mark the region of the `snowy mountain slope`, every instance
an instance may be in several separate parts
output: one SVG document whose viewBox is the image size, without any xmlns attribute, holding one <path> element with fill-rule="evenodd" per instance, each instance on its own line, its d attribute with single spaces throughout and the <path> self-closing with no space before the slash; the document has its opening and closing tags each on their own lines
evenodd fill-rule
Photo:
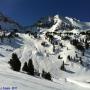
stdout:
<svg viewBox="0 0 90 90">
<path fill-rule="evenodd" d="M 70 90 L 74 90 L 72 89 L 77 90 L 81 90 L 79 89 L 86 90 L 90 90 L 88 89 L 84 89 L 86 88 L 82 89 L 82 87 L 80 87 L 71 83 L 67 82 L 63 79 L 60 81 L 54 79 L 55 82 L 51 82 L 46 80 L 37 78 L 27 75 L 23 73 L 13 72 L 15 71 L 10 70 L 8 65 L 4 62 L 0 61 L 0 89 L 3 88 L 10 88 L 12 90 L 13 87 L 14 89 L 15 90 L 26 90 L 24 89 L 29 90 L 36 90 L 34 89 L 41 90 L 63 90 L 65 89 Z M 2 65 L 3 63 L 3 67 Z M 3 70 L 4 68 L 4 72 Z M 75 88 L 76 87 L 78 88 Z"/>
<path fill-rule="evenodd" d="M 73 26 L 76 26 L 80 28 L 86 30 L 84 29 L 89 29 L 90 27 L 90 23 L 88 22 L 82 22 L 79 20 L 73 18 L 65 17 L 66 19 L 70 21 Z"/>
<path fill-rule="evenodd" d="M 1 37 L 0 39 L 0 57 L 7 57 L 8 55 L 8 54 L 12 53 L 15 49 L 20 48 L 23 44 L 23 39 L 19 38 L 15 37 L 17 38 L 4 38 L 2 43 Z"/>
<path fill-rule="evenodd" d="M 6 32 L 2 34 L 0 34 L 0 78 L 0 88 L 4 86 L 12 87 L 13 86 L 19 89 L 20 90 L 36 90 L 34 89 L 41 90 L 65 90 L 63 89 L 72 90 L 89 90 L 90 88 L 90 47 L 89 48 L 88 44 L 90 45 L 90 37 L 88 34 L 90 33 L 85 33 L 88 31 L 82 32 L 85 31 L 80 29 L 82 28 L 77 28 L 77 26 L 83 27 L 78 23 L 78 24 L 75 22 L 81 22 L 75 19 L 59 17 L 58 15 L 57 15 L 53 17 L 48 19 L 49 18 L 42 19 L 42 21 L 39 21 L 39 24 L 35 26 L 30 27 L 28 30 L 31 28 L 31 31 L 34 30 L 32 34 L 32 32 L 27 32 L 27 34 L 23 33 L 17 33 L 14 35 Z M 39 72 L 41 74 L 44 69 L 46 72 L 50 72 L 52 77 L 52 82 L 45 80 L 41 76 L 36 76 L 37 78 L 31 76 L 22 71 L 23 64 L 29 60 L 31 58 L 32 58 L 35 70 Z M 11 58 L 12 57 L 12 53 L 16 53 L 18 56 L 22 64 L 20 72 L 16 72 L 11 70 L 9 65 L 8 62 Z M 64 61 L 65 70 L 61 70 L 61 65 L 62 67 Z M 68 30 L 71 28 L 72 28 L 72 30 Z M 88 24 L 87 24 L 88 26 L 90 25 Z M 43 20 L 43 24 L 42 22 Z M 84 47 L 84 51 L 83 49 Z"/>
<path fill-rule="evenodd" d="M 64 17 L 57 15 L 53 16 L 50 16 L 41 18 L 41 19 L 31 26 L 29 26 L 25 27 L 25 29 L 26 31 L 37 32 L 43 29 L 44 31 L 44 29 L 48 29 L 52 28 L 52 30 L 55 31 L 53 29 L 57 30 L 69 30 L 78 29 L 83 30 L 90 29 L 90 22 L 83 22 L 74 18 L 68 17 Z M 59 25 L 56 25 L 57 24 Z M 52 27 L 53 25 L 53 28 Z"/>
<path fill-rule="evenodd" d="M 10 31 L 14 31 L 12 30 L 16 29 L 20 31 L 22 28 L 22 26 L 12 19 L 6 16 L 2 13 L 0 11 L 0 29 L 7 31 L 9 30 Z"/>
<path fill-rule="evenodd" d="M 80 29 L 85 30 L 86 29 L 90 29 L 90 22 L 81 22 L 81 21 L 74 18 L 67 17 L 63 17 L 58 15 L 52 16 L 43 17 L 34 24 L 32 26 L 28 26 L 24 27 L 22 26 L 14 20 L 6 16 L 2 13 L 0 11 L 0 27 L 4 30 L 8 31 L 12 31 L 12 30 L 16 29 L 21 32 L 32 31 L 33 32 L 37 32 L 41 30 L 43 28 L 44 29 L 48 29 L 52 28 L 53 25 L 53 30 L 55 28 L 57 30 L 66 30 L 71 29 L 69 30 L 76 29 Z M 56 25 L 54 24 L 57 24 L 58 23 L 57 27 L 55 27 Z"/>
<path fill-rule="evenodd" d="M 27 34 L 25 35 L 25 34 L 19 34 L 20 38 L 22 39 L 23 43 L 21 47 L 21 48 L 17 48 L 14 50 L 14 52 L 16 52 L 19 57 L 22 63 L 22 66 L 24 62 L 29 60 L 29 58 L 32 58 L 33 59 L 34 65 L 36 69 L 39 70 L 40 74 L 42 70 L 45 69 L 46 71 L 50 71 L 52 74 L 53 77 L 57 79 L 54 82 L 58 83 L 59 82 L 59 84 L 55 84 L 55 85 L 59 85 L 59 87 L 56 88 L 56 87 L 50 87 L 50 88 L 48 88 L 50 90 L 50 89 L 59 90 L 57 88 L 60 88 L 63 89 L 65 87 L 65 88 L 70 88 L 68 90 L 73 90 L 74 87 L 76 86 L 77 84 L 76 85 L 73 85 L 71 84 L 71 87 L 68 86 L 68 84 L 70 84 L 70 83 L 65 83 L 65 78 L 72 78 L 73 79 L 74 78 L 75 79 L 76 78 L 76 81 L 78 81 L 80 78 L 77 77 L 77 75 L 80 76 L 82 79 L 79 81 L 83 83 L 83 82 L 86 83 L 86 85 L 88 85 L 87 81 L 89 82 L 89 78 L 90 78 L 89 76 L 89 71 L 88 72 L 84 69 L 85 68 L 76 63 L 73 63 L 73 62 L 71 63 L 71 62 L 67 61 L 67 56 L 68 56 L 68 54 L 69 54 L 74 57 L 75 56 L 75 51 L 78 51 L 75 49 L 73 45 L 70 44 L 68 41 L 65 41 L 63 40 L 61 41 L 63 43 L 63 45 L 67 45 L 68 46 L 68 49 L 71 49 L 68 51 L 66 47 L 64 47 L 63 49 L 61 49 L 62 52 L 59 53 L 61 55 L 61 57 L 63 57 L 63 59 L 67 63 L 67 66 L 66 67 L 68 69 L 68 72 L 64 72 L 59 69 L 61 64 L 62 64 L 62 60 L 60 60 L 57 58 L 58 57 L 58 53 L 56 54 L 53 52 L 53 47 L 52 47 L 52 44 L 50 44 L 47 40 L 43 39 L 42 37 L 41 39 L 36 39 L 33 36 L 30 36 Z M 9 61 L 9 59 L 11 58 L 11 54 L 8 53 L 9 55 L 6 55 L 6 57 L 1 57 L 1 64 L 0 65 L 1 66 L 1 69 L 0 70 L 1 70 L 1 74 L 0 74 L 2 79 L 2 81 L 6 79 L 3 79 L 4 78 L 6 77 L 6 78 L 10 78 L 6 80 L 6 82 L 5 81 L 6 85 L 12 85 L 13 86 L 13 85 L 18 87 L 21 88 L 20 90 L 24 90 L 22 88 L 26 88 L 26 86 L 22 86 L 22 83 L 21 82 L 23 80 L 24 77 L 26 78 L 27 76 L 25 74 L 21 74 L 19 78 L 22 76 L 22 78 L 19 81 L 15 79 L 15 76 L 13 76 L 13 73 L 15 73 L 16 74 L 16 76 L 19 74 L 14 72 L 12 70 L 10 70 L 8 64 L 7 64 L 7 61 Z M 47 41 L 49 45 L 49 47 L 46 47 L 46 48 L 42 46 L 41 46 L 41 43 L 42 41 Z M 31 84 L 31 86 L 35 86 L 33 85 L 34 83 L 31 83 L 31 79 L 33 81 L 33 78 L 31 78 L 29 82 L 26 82 L 27 81 L 27 79 L 25 79 L 25 81 L 22 82 L 26 82 L 26 84 L 24 83 L 23 84 L 28 85 L 28 83 L 30 82 L 29 86 Z M 50 86 L 48 86 L 53 84 L 46 84 L 46 85 L 44 84 L 45 85 L 45 89 Z M 9 74 L 9 76 L 5 76 L 5 75 L 8 75 L 6 74 L 6 71 L 9 71 L 10 74 Z M 63 85 L 65 85 L 66 84 L 66 86 L 61 87 L 62 85 L 61 86 L 59 84 L 61 84 L 62 82 L 64 82 Z M 76 88 L 76 90 L 80 90 L 80 88 L 82 88 L 82 86 L 80 87 L 79 85 L 78 88 Z M 73 71 L 76 73 L 72 74 L 73 72 L 72 73 L 67 73 L 71 71 Z M 88 87 L 85 87 L 83 90 L 88 90 Z M 43 88 L 41 87 L 42 83 L 40 83 L 40 87 L 38 89 Z M 6 83 L 8 82 L 8 80 L 12 82 L 10 82 L 11 84 Z M 5 48 L 6 47 L 6 45 L 3 45 L 3 48 Z M 4 68 L 5 70 L 7 70 L 2 72 L 3 69 L 2 68 Z M 27 90 L 30 88 L 31 88 L 31 87 L 28 86 Z M 32 87 L 32 89 L 31 90 L 34 90 L 34 87 Z M 3 65 L 6 65 L 6 66 L 2 66 L 2 63 L 3 63 Z M 12 75 L 13 78 L 13 80 L 10 75 Z M 62 78 L 62 80 L 59 81 L 60 78 Z M 40 82 L 43 82 L 43 80 L 40 80 Z M 3 52 L 5 53 L 6 52 L 7 53 L 8 51 Z M 5 67 L 7 67 L 7 69 L 5 69 Z M 37 84 L 35 84 L 38 87 L 38 85 Z M 18 86 L 17 83 L 20 85 Z M 86 75 L 88 78 L 86 78 Z M 12 71 L 13 73 L 11 74 Z M 38 82 L 36 81 L 35 83 Z M 84 73 L 86 73 L 85 75 Z M 13 82 L 15 82 L 14 84 Z M 64 80 L 64 81 L 61 81 Z M 47 81 L 44 81 L 47 82 Z M 17 44 L 16 45 L 17 46 Z M 68 66 L 68 65 L 70 65 Z M 3 74 L 3 73 L 5 73 Z M 30 78 L 30 76 L 29 77 Z M 81 80 L 83 80 L 81 81 Z M 72 82 L 74 82 L 72 81 Z M 21 87 L 23 87 L 21 88 Z M 45 90 L 43 89 L 43 90 Z M 8 48 L 8 47 L 7 47 Z M 51 47 L 51 48 L 50 47 Z M 13 52 L 13 51 L 12 51 Z M 7 60 L 6 60 L 7 59 Z M 5 74 L 5 75 L 4 74 Z M 23 75 L 24 75 L 24 76 Z M 18 78 L 18 77 L 17 77 Z M 85 81 L 86 81 L 86 82 Z M 51 83 L 51 82 L 50 82 Z M 3 85 L 3 84 L 2 85 Z M 75 89 L 74 90 L 75 90 Z"/>
</svg>

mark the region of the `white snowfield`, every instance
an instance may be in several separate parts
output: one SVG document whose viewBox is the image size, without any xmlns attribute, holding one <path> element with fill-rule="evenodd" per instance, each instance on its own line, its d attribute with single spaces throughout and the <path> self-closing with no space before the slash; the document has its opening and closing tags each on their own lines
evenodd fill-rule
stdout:
<svg viewBox="0 0 90 90">
<path fill-rule="evenodd" d="M 3 60 L 1 61 L 0 62 L 0 89 L 3 90 L 7 90 L 7 89 L 4 88 L 8 88 L 8 90 L 34 90 L 38 89 L 36 90 L 82 90 L 80 89 L 85 90 L 89 90 L 87 87 L 87 89 L 79 87 L 78 85 L 78 87 L 75 85 L 71 83 L 69 83 L 63 79 L 60 80 L 59 78 L 59 80 L 55 79 L 53 79 L 53 82 L 45 80 L 41 78 L 36 78 L 25 74 L 21 72 L 17 72 L 10 70 L 10 68 L 7 63 L 6 64 Z M 83 85 L 86 85 L 84 84 L 80 83 Z M 70 80 L 68 79 L 67 79 L 68 81 Z M 76 87 L 78 88 L 75 88 Z M 12 89 L 13 88 L 15 89 Z"/>
<path fill-rule="evenodd" d="M 68 78 L 66 80 L 69 82 L 73 83 L 82 87 L 90 89 L 90 84 L 88 83 L 76 81 Z"/>
<path fill-rule="evenodd" d="M 48 39 L 45 39 L 45 33 L 48 31 L 53 32 L 60 26 L 62 21 L 57 14 L 54 18 L 55 20 L 55 24 L 49 29 L 42 29 L 42 32 L 44 32 L 40 34 L 40 38 L 38 39 L 34 38 L 31 34 L 30 37 L 28 34 L 18 33 L 19 37 L 19 38 L 17 37 L 13 39 L 11 39 L 11 44 L 7 38 L 5 38 L 2 44 L 0 40 L 0 90 L 90 90 L 90 69 L 87 69 L 87 68 L 80 65 L 80 63 L 69 62 L 71 61 L 67 60 L 67 56 L 70 55 L 71 55 L 73 59 L 75 56 L 76 51 L 78 55 L 79 58 L 81 56 L 81 52 L 76 49 L 73 45 L 71 45 L 69 40 L 62 40 L 58 35 L 54 35 L 54 36 L 58 41 L 60 45 L 61 42 L 64 47 L 62 48 L 58 45 L 55 46 L 55 53 L 53 50 L 53 46 L 49 41 Z M 40 73 L 42 73 L 43 68 L 46 71 L 51 73 L 52 77 L 52 81 L 50 81 L 46 80 L 41 77 L 33 77 L 24 73 L 22 70 L 20 72 L 16 72 L 10 69 L 8 62 L 10 60 L 12 53 L 16 53 L 18 56 L 22 64 L 22 68 L 25 61 L 28 62 L 29 59 L 32 58 L 35 69 Z M 85 63 L 90 63 L 90 49 L 89 49 L 85 52 L 85 56 L 82 57 Z M 63 61 L 65 62 L 65 66 L 67 70 L 68 71 L 64 71 L 60 70 L 60 66 L 61 66 Z M 71 31 L 76 34 L 80 32 L 78 29 L 75 29 Z M 47 46 L 45 47 L 41 45 L 42 42 L 46 42 L 47 44 Z M 76 24 L 71 18 L 70 21 L 74 25 Z M 85 39 L 85 36 L 81 36 L 78 38 Z M 60 54 L 61 59 L 58 59 L 58 57 Z M 73 38 L 74 38 L 74 36 L 70 37 Z M 69 19 L 68 17 L 67 19 Z M 89 23 L 88 24 L 89 26 Z"/>
<path fill-rule="evenodd" d="M 0 57 L 0 88 L 4 88 L 4 87 L 9 88 L 15 88 L 15 90 L 36 90 L 34 89 L 41 90 L 66 90 L 64 89 L 71 90 L 90 90 L 90 84 L 86 82 L 80 81 L 80 82 L 76 80 L 70 79 L 67 77 L 73 76 L 78 78 L 78 73 L 82 78 L 81 70 L 87 73 L 82 67 L 74 63 L 71 70 L 75 70 L 76 74 L 71 74 L 63 72 L 59 69 L 60 65 L 62 61 L 61 61 L 57 59 L 57 54 L 56 56 L 52 54 L 51 55 L 48 53 L 52 53 L 52 47 L 50 51 L 49 49 L 51 48 L 46 48 L 46 50 L 45 52 L 45 48 L 42 47 L 40 43 L 41 41 L 42 43 L 43 39 L 39 40 L 34 39 L 33 37 L 26 34 L 19 34 L 22 39 L 23 43 L 20 48 L 14 49 L 11 51 L 17 53 L 23 65 L 24 62 L 29 60 L 29 58 L 32 58 L 36 69 L 40 71 L 42 71 L 43 67 L 46 70 L 51 72 L 53 77 L 53 82 L 48 81 L 41 78 L 36 78 L 28 75 L 21 72 L 15 72 L 10 69 L 10 67 L 7 62 L 8 62 L 11 57 L 11 52 L 3 50 L 1 53 L 5 55 L 5 57 Z M 63 42 L 62 40 L 63 44 L 65 44 L 69 47 L 70 51 L 67 51 L 66 48 L 63 48 L 63 52 L 60 53 L 66 62 L 67 62 L 65 57 L 69 54 L 75 55 L 74 54 L 74 50 L 75 50 L 73 46 L 71 46 L 69 42 Z M 4 44 L 2 47 L 12 49 L 12 46 L 11 48 Z M 90 80 L 90 76 L 87 79 L 89 83 Z M 48 58 L 46 54 L 49 54 L 49 56 Z M 67 68 L 69 69 L 68 65 Z M 90 73 L 87 74 L 90 75 Z M 4 54 L 7 53 L 9 54 Z M 85 75 L 84 77 L 86 77 Z M 2 90 L 4 89 L 0 89 Z M 83 78 L 82 79 L 83 81 Z"/>
</svg>

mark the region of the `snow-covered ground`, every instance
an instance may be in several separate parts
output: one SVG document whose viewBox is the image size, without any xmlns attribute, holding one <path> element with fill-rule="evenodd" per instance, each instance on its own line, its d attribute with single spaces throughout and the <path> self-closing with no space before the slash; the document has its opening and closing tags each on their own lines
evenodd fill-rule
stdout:
<svg viewBox="0 0 90 90">
<path fill-rule="evenodd" d="M 62 62 L 62 60 L 60 60 L 56 57 L 58 57 L 58 54 L 53 53 L 52 48 L 53 48 L 51 44 L 47 41 L 49 43 L 49 47 L 44 48 L 46 47 L 41 46 L 41 42 L 46 40 L 44 39 L 36 39 L 32 36 L 30 36 L 27 34 L 17 34 L 21 37 L 15 41 L 13 45 L 11 46 L 7 44 L 9 43 L 5 43 L 2 45 L 0 45 L 0 52 L 2 55 L 0 57 L 0 88 L 16 88 L 15 90 L 36 90 L 34 89 L 41 90 L 66 90 L 64 89 L 71 90 L 89 90 L 90 88 L 90 72 L 85 70 L 85 68 L 79 65 L 72 62 L 72 63 L 67 61 L 67 55 L 69 55 L 69 54 L 73 56 L 75 55 L 75 50 L 76 50 L 68 41 L 64 41 L 62 40 L 61 42 L 68 47 L 69 51 L 65 46 L 62 50 L 61 48 L 62 52 L 58 53 L 63 57 L 63 59 L 67 65 L 68 66 L 66 66 L 69 71 L 73 71 L 76 73 L 70 73 L 62 71 L 59 69 Z M 36 78 L 28 75 L 21 72 L 15 72 L 10 69 L 10 67 L 7 62 L 8 62 L 11 57 L 11 53 L 14 52 L 16 52 L 22 63 L 22 66 L 24 62 L 29 60 L 29 58 L 33 58 L 32 59 L 34 63 L 35 68 L 41 72 L 44 69 L 51 72 L 53 78 L 53 82 L 48 81 L 41 78 Z M 17 42 L 16 44 L 15 42 L 18 41 L 18 40 L 23 42 L 19 42 L 19 46 L 18 47 L 15 47 L 15 45 L 17 46 Z M 5 50 L 8 49 L 10 50 Z M 4 89 L 0 89 L 2 90 Z"/>
<path fill-rule="evenodd" d="M 61 38 L 64 36 L 65 36 L 65 34 L 61 35 L 61 36 L 57 34 L 55 36 L 52 32 L 53 32 L 61 26 L 62 20 L 57 14 L 54 18 L 54 25 L 50 28 L 49 29 L 41 28 L 38 39 L 33 37 L 35 36 L 31 35 L 22 33 L 18 33 L 18 37 L 7 39 L 9 38 L 4 38 L 3 42 L 2 43 L 0 38 L 0 90 L 36 90 L 34 89 L 41 90 L 90 90 L 90 68 L 80 65 L 80 62 L 74 62 L 70 61 L 67 59 L 68 55 L 72 56 L 72 58 L 76 57 L 76 52 L 78 55 L 78 57 L 82 57 L 82 58 L 84 62 L 89 64 L 90 62 L 90 49 L 86 50 L 84 56 L 80 55 L 82 54 L 81 51 L 77 50 L 74 45 L 73 46 L 70 42 L 70 40 L 65 40 Z M 24 73 L 21 69 L 20 72 L 16 72 L 10 69 L 8 62 L 11 59 L 12 53 L 16 53 L 18 55 L 23 67 L 23 65 L 26 60 L 27 63 L 29 59 L 32 58 L 35 69 L 40 73 L 42 73 L 42 70 L 44 70 L 51 73 L 52 79 L 52 81 L 50 81 L 46 80 L 41 77 L 33 77 Z M 74 35 L 70 36 L 71 40 L 72 39 L 76 38 L 80 40 L 87 38 L 86 37 L 85 35 L 79 35 L 79 33 L 84 30 L 74 29 L 71 31 L 67 31 L 65 30 L 61 32 L 63 33 L 68 32 L 76 34 L 76 36 Z M 50 41 L 46 38 L 45 34 L 48 32 L 51 32 L 54 38 L 58 41 L 58 44 L 54 46 L 54 45 L 50 43 Z M 76 25 L 81 27 L 83 27 L 78 24 L 71 18 L 66 17 L 66 19 L 70 21 L 73 25 Z M 62 71 L 60 68 L 64 60 L 66 71 Z M 45 46 L 41 45 L 44 41 L 47 45 Z M 60 59 L 58 58 L 59 54 L 61 58 Z M 86 24 L 89 25 L 89 23 Z M 62 44 L 61 46 L 59 45 Z M 77 21 L 79 22 L 81 21 Z M 64 47 L 61 47 L 62 46 Z"/>
</svg>

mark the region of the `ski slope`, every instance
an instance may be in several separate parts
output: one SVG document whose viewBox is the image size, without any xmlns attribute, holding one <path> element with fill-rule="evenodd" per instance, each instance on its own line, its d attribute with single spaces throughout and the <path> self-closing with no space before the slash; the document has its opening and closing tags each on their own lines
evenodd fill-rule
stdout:
<svg viewBox="0 0 90 90">
<path fill-rule="evenodd" d="M 9 51 L 2 50 L 5 51 L 1 54 L 3 54 L 4 52 L 9 54 L 5 54 L 5 57 L 0 57 L 0 88 L 2 87 L 6 87 L 10 88 L 15 87 L 16 89 L 17 90 L 36 90 L 34 89 L 41 90 L 66 90 L 64 89 L 71 90 L 89 90 L 90 88 L 89 89 L 90 84 L 85 82 L 79 81 L 81 82 L 75 81 L 74 81 L 68 78 L 69 77 L 77 77 L 77 81 L 79 78 L 76 76 L 80 75 L 82 78 L 82 74 L 85 73 L 84 69 L 80 66 L 76 64 L 73 64 L 72 70 L 74 69 L 76 73 L 76 74 L 65 73 L 65 72 L 59 70 L 60 64 L 58 64 L 62 62 L 62 59 L 61 61 L 57 59 L 57 55 L 56 53 L 56 58 L 54 54 L 52 54 L 52 47 L 51 49 L 52 45 L 50 43 L 50 47 L 48 48 L 47 47 L 45 48 L 41 46 L 41 42 L 45 39 L 39 39 L 41 40 L 36 39 L 32 36 L 30 36 L 27 34 L 19 34 L 20 38 L 22 41 L 21 46 L 16 48 L 14 48 L 12 52 L 13 52 L 17 53 L 23 65 L 24 62 L 29 60 L 29 58 L 32 58 L 36 69 L 42 72 L 43 68 L 47 71 L 49 71 L 53 74 L 51 75 L 55 78 L 53 78 L 53 82 L 48 81 L 41 78 L 42 77 L 36 78 L 23 73 L 22 71 L 20 72 L 15 72 L 10 69 L 10 67 L 7 62 L 8 62 L 11 57 L 11 53 L 8 53 Z M 68 46 L 69 49 L 72 49 L 68 51 L 65 46 L 63 49 L 63 52 L 60 53 L 66 62 L 67 62 L 65 55 L 72 54 L 73 57 L 75 50 L 73 46 L 72 47 L 68 41 L 64 42 L 62 41 L 63 44 Z M 5 44 L 4 43 L 3 48 L 7 48 L 9 47 Z M 88 77 L 87 79 L 89 83 L 89 76 Z M 49 57 L 47 57 L 47 52 L 49 55 Z M 12 46 L 11 45 L 10 50 L 12 47 Z M 83 71 L 81 74 L 81 70 Z M 69 69 L 68 65 L 67 68 Z M 83 76 L 84 77 L 87 75 Z M 88 72 L 88 76 L 89 74 Z M 83 81 L 83 78 L 82 79 Z M 75 88 L 76 87 L 78 88 Z"/>
<path fill-rule="evenodd" d="M 2 89 L 1 88 L 9 88 L 7 89 L 12 90 L 13 87 L 14 89 L 15 90 L 36 90 L 34 89 L 41 90 L 66 90 L 64 89 L 71 90 L 82 90 L 80 89 L 85 90 L 89 90 L 89 89 L 85 87 L 85 88 L 80 87 L 71 83 L 66 82 L 69 81 L 69 79 L 66 80 L 68 81 L 66 81 L 63 79 L 59 80 L 55 79 L 53 79 L 53 82 L 45 80 L 41 78 L 38 78 L 27 75 L 21 72 L 16 72 L 11 70 L 9 65 L 6 63 L 5 62 L 3 59 L 1 62 L 0 60 L 0 88 L 1 90 L 4 90 Z M 83 85 L 85 84 L 80 83 Z M 76 87 L 78 88 L 75 88 Z"/>
<path fill-rule="evenodd" d="M 80 65 L 80 62 L 71 62 L 67 59 L 68 55 L 71 55 L 73 59 L 76 55 L 77 52 L 79 58 L 81 56 L 84 61 L 84 63 L 89 64 L 90 62 L 90 49 L 86 50 L 85 52 L 85 56 L 82 56 L 80 51 L 76 49 L 74 45 L 71 44 L 69 40 L 65 40 L 61 38 L 66 35 L 63 34 L 62 37 L 56 34 L 55 36 L 53 33 L 54 32 L 61 27 L 62 22 L 64 22 L 64 24 L 69 24 L 67 23 L 68 21 L 70 25 L 71 24 L 75 26 L 80 26 L 81 28 L 84 27 L 85 23 L 81 24 L 79 20 L 77 24 L 73 18 L 71 18 L 67 17 L 62 19 L 59 15 L 55 15 L 57 16 L 54 16 L 54 25 L 48 29 L 44 28 L 40 28 L 40 32 L 36 30 L 38 29 L 36 28 L 38 27 L 34 28 L 38 33 L 38 38 L 34 38 L 34 36 L 32 35 L 27 34 L 23 33 L 17 33 L 19 37 L 12 38 L 10 39 L 6 38 L 5 37 L 3 42 L 2 43 L 0 39 L 0 90 L 3 90 L 3 88 L 10 88 L 7 90 L 12 90 L 13 87 L 14 89 L 15 90 L 56 90 L 90 90 L 90 68 Z M 16 53 L 18 56 L 22 64 L 21 68 L 22 68 L 23 66 L 24 62 L 28 62 L 29 59 L 32 58 L 35 70 L 37 70 L 41 75 L 42 71 L 43 70 L 44 70 L 51 73 L 52 77 L 52 81 L 48 81 L 39 76 L 31 77 L 33 76 L 28 75 L 24 72 L 21 69 L 20 72 L 16 72 L 12 70 L 11 69 L 8 63 L 9 60 L 11 59 L 12 53 Z M 76 34 L 76 36 L 73 35 L 69 37 L 72 39 L 76 38 L 80 39 L 84 39 L 87 37 L 83 35 L 78 35 L 84 29 L 80 30 L 78 29 L 74 29 L 70 31 L 67 32 L 71 32 L 75 34 Z M 58 42 L 57 46 L 56 44 L 55 46 L 55 50 L 54 51 L 54 47 L 46 37 L 45 35 L 47 32 L 51 32 L 53 36 Z M 64 60 L 66 71 L 62 71 L 60 68 Z M 47 43 L 47 46 L 44 46 L 40 44 L 44 42 Z M 60 30 L 60 32 L 64 33 L 68 31 L 66 30 Z M 61 58 L 59 60 L 58 58 L 59 54 Z M 90 23 L 86 23 L 88 26 L 89 27 Z M 60 46 L 60 44 L 61 42 L 63 47 Z"/>
</svg>

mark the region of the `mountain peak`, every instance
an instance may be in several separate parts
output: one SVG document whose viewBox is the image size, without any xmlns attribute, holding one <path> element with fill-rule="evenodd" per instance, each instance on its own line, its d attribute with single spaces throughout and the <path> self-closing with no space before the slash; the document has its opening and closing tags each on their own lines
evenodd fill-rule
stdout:
<svg viewBox="0 0 90 90">
<path fill-rule="evenodd" d="M 0 24 L 1 28 L 7 31 L 11 31 L 15 29 L 21 30 L 20 29 L 22 26 L 14 20 L 11 18 L 5 15 L 1 12 L 0 13 Z"/>
</svg>

